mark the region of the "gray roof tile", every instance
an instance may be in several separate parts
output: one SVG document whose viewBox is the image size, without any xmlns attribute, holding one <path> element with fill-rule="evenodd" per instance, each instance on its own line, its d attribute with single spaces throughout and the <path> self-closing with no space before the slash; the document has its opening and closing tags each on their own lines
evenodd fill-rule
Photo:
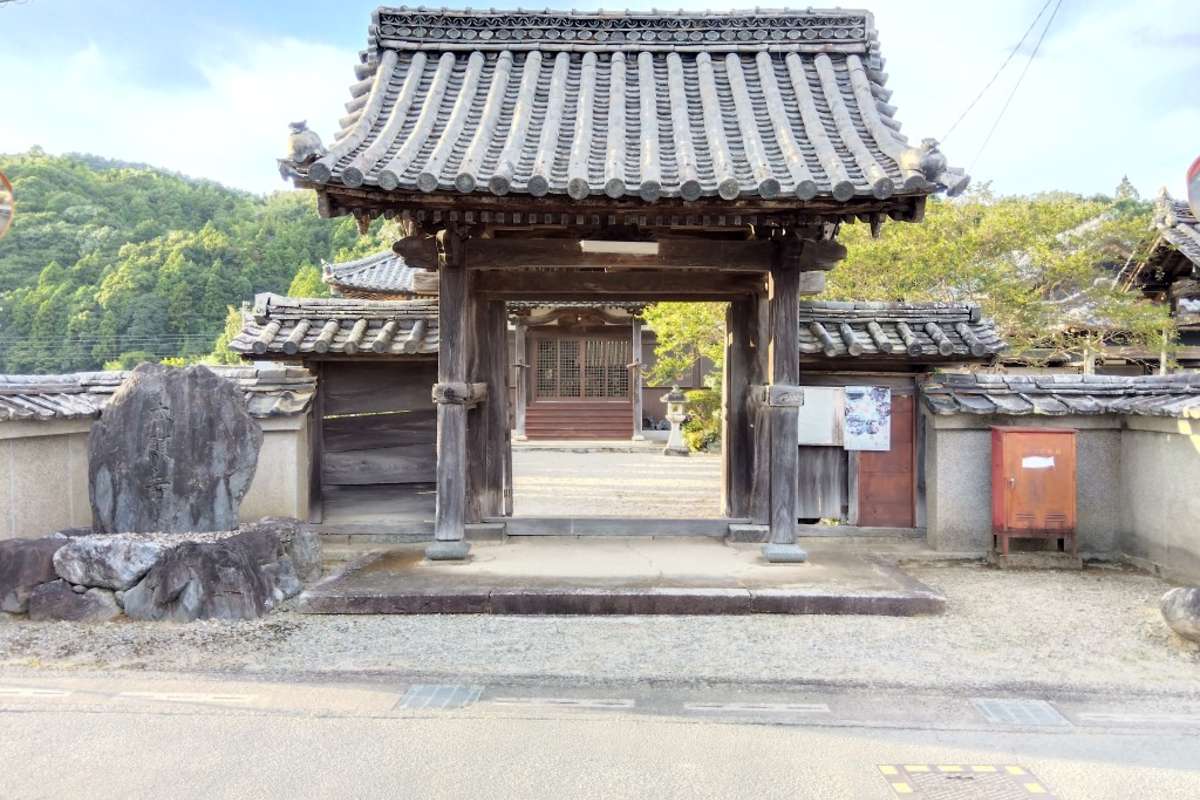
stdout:
<svg viewBox="0 0 1200 800">
<path fill-rule="evenodd" d="M 944 157 L 910 145 L 894 119 L 872 16 L 864 11 L 818 10 L 705 13 L 506 12 L 380 8 L 376 13 L 342 129 L 326 154 L 314 163 L 292 165 L 302 177 L 313 183 L 415 192 L 556 195 L 642 199 L 719 197 L 728 201 L 742 197 L 846 200 L 961 191 L 968 180 L 961 170 L 947 169 Z"/>
<path fill-rule="evenodd" d="M 1200 266 L 1200 224 L 1188 203 L 1171 198 L 1164 189 L 1159 197 L 1154 210 L 1153 222 L 1165 243 L 1177 250 L 1195 265 Z"/>
<path fill-rule="evenodd" d="M 801 304 L 799 315 L 799 346 L 802 357 L 895 359 L 919 362 L 932 361 L 985 361 L 1006 347 L 992 321 L 983 319 L 978 306 L 942 303 L 894 303 L 829 301 Z"/>
<path fill-rule="evenodd" d="M 95 418 L 128 375 L 128 371 L 97 371 L 49 375 L 0 375 L 0 421 L 44 421 Z M 293 415 L 305 411 L 308 407 L 316 388 L 316 377 L 305 368 L 271 364 L 232 366 L 207 365 L 214 373 L 236 383 L 243 392 L 250 413 L 257 418 Z"/>
<path fill-rule="evenodd" d="M 294 298 L 271 294 L 261 294 L 255 297 L 254 307 L 244 315 L 243 330 L 229 343 L 232 350 L 248 355 L 342 354 L 383 355 L 435 354 L 439 351 L 437 300 L 377 300 Z"/>
<path fill-rule="evenodd" d="M 938 373 L 922 389 L 923 402 L 932 413 L 940 415 L 960 414 L 995 415 L 1080 415 L 1125 414 L 1182 418 L 1200 418 L 1200 373 L 1182 373 L 1165 376 L 1089 376 L 1066 374 L 1028 376 L 1006 375 L 1000 383 L 994 375 L 978 374 Z"/>
</svg>

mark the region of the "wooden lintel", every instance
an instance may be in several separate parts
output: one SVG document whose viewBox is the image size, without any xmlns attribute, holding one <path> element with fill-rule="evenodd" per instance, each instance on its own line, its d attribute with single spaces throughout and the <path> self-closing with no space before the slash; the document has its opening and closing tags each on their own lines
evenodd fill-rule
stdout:
<svg viewBox="0 0 1200 800">
<path fill-rule="evenodd" d="M 769 241 L 743 241 L 668 239 L 656 243 L 656 253 L 642 252 L 635 249 L 623 251 L 615 247 L 610 251 L 602 252 L 588 248 L 589 242 L 569 239 L 472 239 L 467 242 L 467 265 L 469 269 L 574 268 L 640 268 L 661 269 L 680 268 L 763 273 L 770 271 L 773 253 L 778 245 Z"/>
<path fill-rule="evenodd" d="M 485 271 L 476 273 L 474 286 L 476 293 L 497 299 L 568 300 L 590 299 L 605 300 L 718 300 L 760 292 L 766 280 L 760 275 L 722 272 L 711 273 L 675 270 L 587 272 L 569 270 L 560 272 L 540 271 Z"/>
</svg>

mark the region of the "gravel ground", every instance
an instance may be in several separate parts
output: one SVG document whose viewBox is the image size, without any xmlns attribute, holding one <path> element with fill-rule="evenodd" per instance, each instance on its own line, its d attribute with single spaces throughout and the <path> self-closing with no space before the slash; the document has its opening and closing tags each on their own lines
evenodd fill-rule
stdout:
<svg viewBox="0 0 1200 800">
<path fill-rule="evenodd" d="M 709 454 L 694 454 L 686 458 L 665 456 L 658 452 L 582 452 L 518 450 L 514 451 L 514 514 L 531 516 L 618 516 L 692 518 L 721 517 L 721 456 Z"/>
<path fill-rule="evenodd" d="M 0 622 L 0 666 L 12 672 L 22 667 L 273 673 L 384 672 L 462 678 L 612 681 L 818 683 L 852 686 L 935 688 L 946 690 L 1041 688 L 1047 691 L 1117 691 L 1200 696 L 1200 649 L 1171 636 L 1157 612 L 1157 599 L 1169 586 L 1158 579 L 1130 571 L 1091 569 L 1081 573 L 997 571 L 979 566 L 912 566 L 912 575 L 944 592 L 950 600 L 946 614 L 936 617 L 498 617 L 492 616 L 322 617 L 283 612 L 254 623 L 199 623 L 181 626 L 126 621 L 92 626 L 61 623 Z"/>
</svg>

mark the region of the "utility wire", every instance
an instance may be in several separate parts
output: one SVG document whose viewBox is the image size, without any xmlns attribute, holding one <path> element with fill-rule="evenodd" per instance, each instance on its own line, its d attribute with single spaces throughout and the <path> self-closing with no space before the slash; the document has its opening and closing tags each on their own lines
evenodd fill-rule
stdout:
<svg viewBox="0 0 1200 800">
<path fill-rule="evenodd" d="M 968 171 L 973 171 L 975 165 L 984 151 L 998 127 L 1036 57 L 1045 38 L 1064 0 L 1057 0 L 1053 10 L 1034 47 L 1026 64 L 1009 94 L 997 117 L 972 161 Z"/>
<path fill-rule="evenodd" d="M 970 112 L 996 81 L 1000 75 L 1016 55 L 1047 9 L 1054 0 L 1047 0 L 1020 39 L 991 78 L 964 110 L 941 138 L 940 142 L 944 143 L 949 136 Z"/>
</svg>

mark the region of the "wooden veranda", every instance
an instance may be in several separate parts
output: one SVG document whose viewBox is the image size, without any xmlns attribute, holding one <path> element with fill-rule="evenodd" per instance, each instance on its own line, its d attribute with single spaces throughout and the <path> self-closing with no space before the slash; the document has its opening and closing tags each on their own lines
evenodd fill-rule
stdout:
<svg viewBox="0 0 1200 800">
<path fill-rule="evenodd" d="M 962 190 L 967 176 L 948 167 L 932 142 L 913 148 L 898 134 L 870 14 L 842 10 L 691 15 L 384 10 L 376 11 L 343 129 L 327 152 L 297 153 L 283 164 L 300 186 L 315 189 L 324 215 L 354 214 L 363 226 L 379 215 L 403 217 L 411 232 L 393 248 L 410 266 L 438 271 L 438 311 L 436 523 L 430 558 L 465 557 L 465 524 L 508 514 L 511 481 L 505 301 L 727 301 L 723 507 L 727 515 L 769 527 L 768 560 L 802 560 L 796 544 L 797 407 L 800 403 L 799 298 L 822 291 L 825 275 L 846 253 L 836 239 L 840 224 L 860 220 L 876 229 L 887 219 L 919 222 L 929 193 Z"/>
</svg>

